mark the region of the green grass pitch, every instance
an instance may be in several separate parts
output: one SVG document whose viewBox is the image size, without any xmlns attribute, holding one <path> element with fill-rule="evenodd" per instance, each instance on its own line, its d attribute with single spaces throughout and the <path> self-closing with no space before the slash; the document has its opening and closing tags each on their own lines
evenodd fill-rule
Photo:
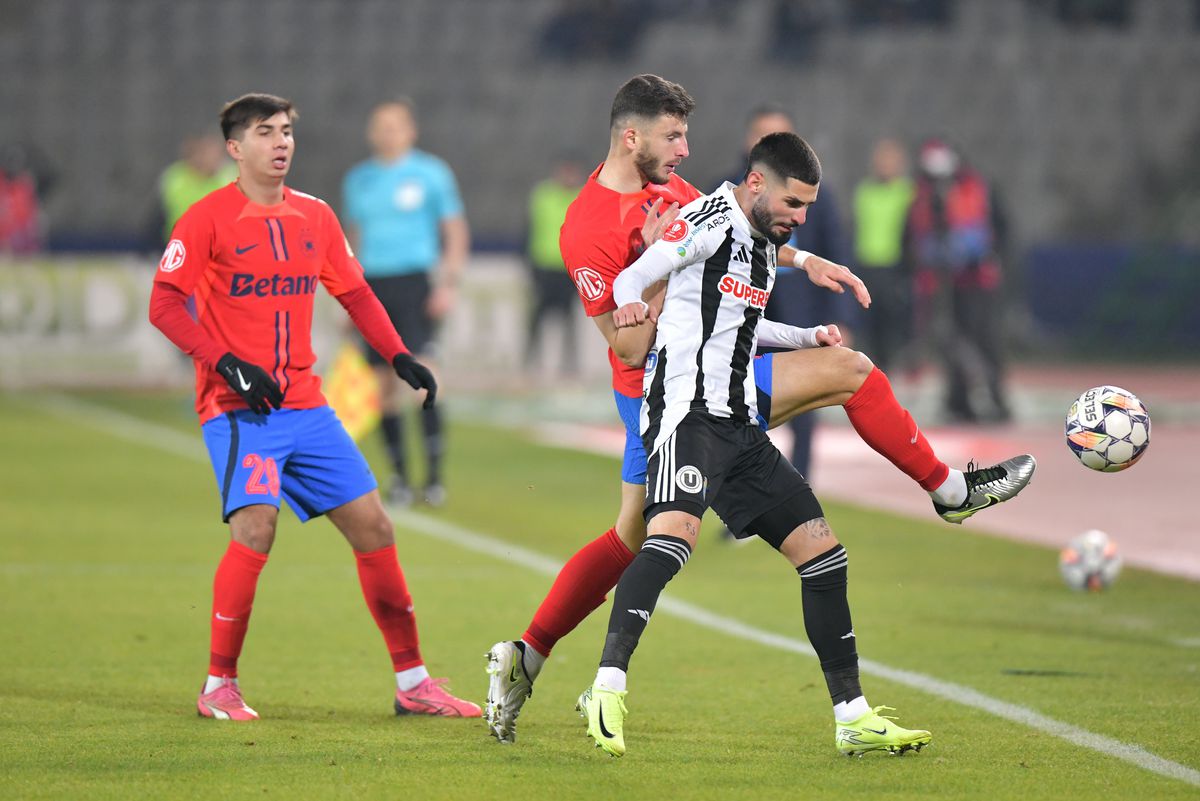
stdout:
<svg viewBox="0 0 1200 801">
<path fill-rule="evenodd" d="M 174 453 L 157 428 L 138 443 L 103 416 L 73 414 L 44 395 L 0 396 L 0 798 L 139 798 L 684 799 L 844 798 L 930 799 L 1197 798 L 1197 786 L 925 691 L 866 675 L 868 700 L 897 707 L 901 724 L 931 729 L 935 743 L 918 756 L 847 759 L 836 754 L 827 695 L 815 659 L 715 632 L 676 616 L 657 614 L 631 666 L 626 758 L 614 761 L 592 747 L 572 703 L 593 676 L 607 621 L 606 605 L 559 645 L 521 719 L 517 745 L 498 746 L 479 721 L 396 718 L 391 711 L 393 681 L 384 645 L 362 602 L 349 549 L 325 520 L 302 526 L 287 512 L 259 591 L 240 671 L 248 699 L 265 719 L 245 726 L 198 719 L 193 702 L 205 670 L 211 575 L 228 537 L 219 520 L 215 483 L 185 399 L 103 393 L 83 400 L 168 427 L 195 445 Z M 1195 773 L 1200 764 L 1191 730 L 1200 698 L 1200 584 L 1129 569 L 1106 595 L 1073 594 L 1060 583 L 1052 551 L 972 534 L 971 529 L 828 504 L 829 520 L 851 554 L 851 598 L 860 652 L 867 659 L 952 682 L 1148 751 Z M 520 433 L 457 420 L 450 437 L 448 507 L 435 516 L 465 529 L 560 560 L 611 525 L 619 493 L 616 460 L 539 446 Z M 461 695 L 484 701 L 483 654 L 492 641 L 519 636 L 551 580 L 540 572 L 430 536 L 417 525 L 398 528 L 399 551 L 417 605 L 426 662 Z M 783 560 L 759 542 L 740 549 L 722 545 L 711 526 L 686 570 L 669 586 L 669 596 L 774 633 L 803 640 L 799 580 Z"/>
</svg>

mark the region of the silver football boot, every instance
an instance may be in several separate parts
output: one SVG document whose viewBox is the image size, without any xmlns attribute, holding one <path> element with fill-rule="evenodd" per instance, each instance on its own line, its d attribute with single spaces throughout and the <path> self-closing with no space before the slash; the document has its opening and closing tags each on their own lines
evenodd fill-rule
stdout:
<svg viewBox="0 0 1200 801">
<path fill-rule="evenodd" d="M 934 500 L 935 511 L 946 521 L 958 524 L 978 512 L 1013 498 L 1029 483 L 1036 468 L 1036 461 L 1032 455 L 1025 454 L 1011 458 L 991 467 L 977 468 L 974 462 L 969 462 L 964 475 L 967 486 L 967 499 L 960 507 L 945 507 Z"/>
</svg>

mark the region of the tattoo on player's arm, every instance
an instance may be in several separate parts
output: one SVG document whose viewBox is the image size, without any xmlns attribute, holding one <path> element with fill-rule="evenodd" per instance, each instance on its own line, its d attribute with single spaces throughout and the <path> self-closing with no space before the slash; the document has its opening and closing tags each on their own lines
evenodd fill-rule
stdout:
<svg viewBox="0 0 1200 801">
<path fill-rule="evenodd" d="M 832 531 L 825 518 L 822 517 L 809 521 L 805 524 L 810 538 L 816 540 L 827 538 L 832 536 Z"/>
</svg>

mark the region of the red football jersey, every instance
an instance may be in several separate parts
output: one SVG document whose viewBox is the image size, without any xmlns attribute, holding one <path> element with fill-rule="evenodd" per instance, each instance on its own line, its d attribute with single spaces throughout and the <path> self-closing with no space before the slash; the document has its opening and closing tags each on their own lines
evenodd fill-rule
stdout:
<svg viewBox="0 0 1200 801">
<path fill-rule="evenodd" d="M 595 316 L 616 310 L 613 298 L 613 282 L 619 273 L 635 261 L 643 249 L 641 230 L 650 207 L 656 198 L 663 197 L 665 207 L 676 201 L 681 207 L 701 196 L 700 192 L 674 173 L 666 185 L 647 184 L 639 192 L 623 194 L 601 186 L 596 179 L 604 163 L 593 172 L 575 200 L 569 206 L 560 234 L 560 249 L 566 266 L 577 287 L 588 316 Z M 608 354 L 613 373 L 613 388 L 629 397 L 641 397 L 644 369 L 626 367 L 609 348 Z"/>
<path fill-rule="evenodd" d="M 283 408 L 314 408 L 325 404 L 319 378 L 312 370 L 315 359 L 310 339 L 313 305 L 318 282 L 335 297 L 365 285 L 361 268 L 350 249 L 336 215 L 323 200 L 285 187 L 283 203 L 267 207 L 252 202 L 232 183 L 197 201 L 176 223 L 154 280 L 171 285 L 194 297 L 196 320 L 207 335 L 229 352 L 268 371 L 284 392 Z M 196 359 L 196 408 L 201 421 L 247 405 L 215 370 Z"/>
</svg>

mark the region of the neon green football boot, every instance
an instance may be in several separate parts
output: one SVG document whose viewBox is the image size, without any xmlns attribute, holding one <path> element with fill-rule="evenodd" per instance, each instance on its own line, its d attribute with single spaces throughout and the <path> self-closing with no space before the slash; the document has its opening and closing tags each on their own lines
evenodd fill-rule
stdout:
<svg viewBox="0 0 1200 801">
<path fill-rule="evenodd" d="M 587 721 L 587 734 L 593 738 L 597 747 L 615 757 L 623 756 L 626 750 L 623 734 L 623 724 L 627 711 L 624 701 L 626 691 L 613 690 L 603 685 L 595 684 L 582 693 L 577 701 L 576 708 Z"/>
<path fill-rule="evenodd" d="M 901 755 L 910 750 L 917 751 L 930 743 L 933 736 L 928 731 L 907 729 L 895 724 L 895 717 L 878 714 L 883 710 L 895 710 L 886 706 L 878 706 L 851 723 L 837 723 L 835 730 L 835 745 L 839 751 L 847 756 L 862 756 L 869 751 L 882 750 L 894 755 Z"/>
</svg>

